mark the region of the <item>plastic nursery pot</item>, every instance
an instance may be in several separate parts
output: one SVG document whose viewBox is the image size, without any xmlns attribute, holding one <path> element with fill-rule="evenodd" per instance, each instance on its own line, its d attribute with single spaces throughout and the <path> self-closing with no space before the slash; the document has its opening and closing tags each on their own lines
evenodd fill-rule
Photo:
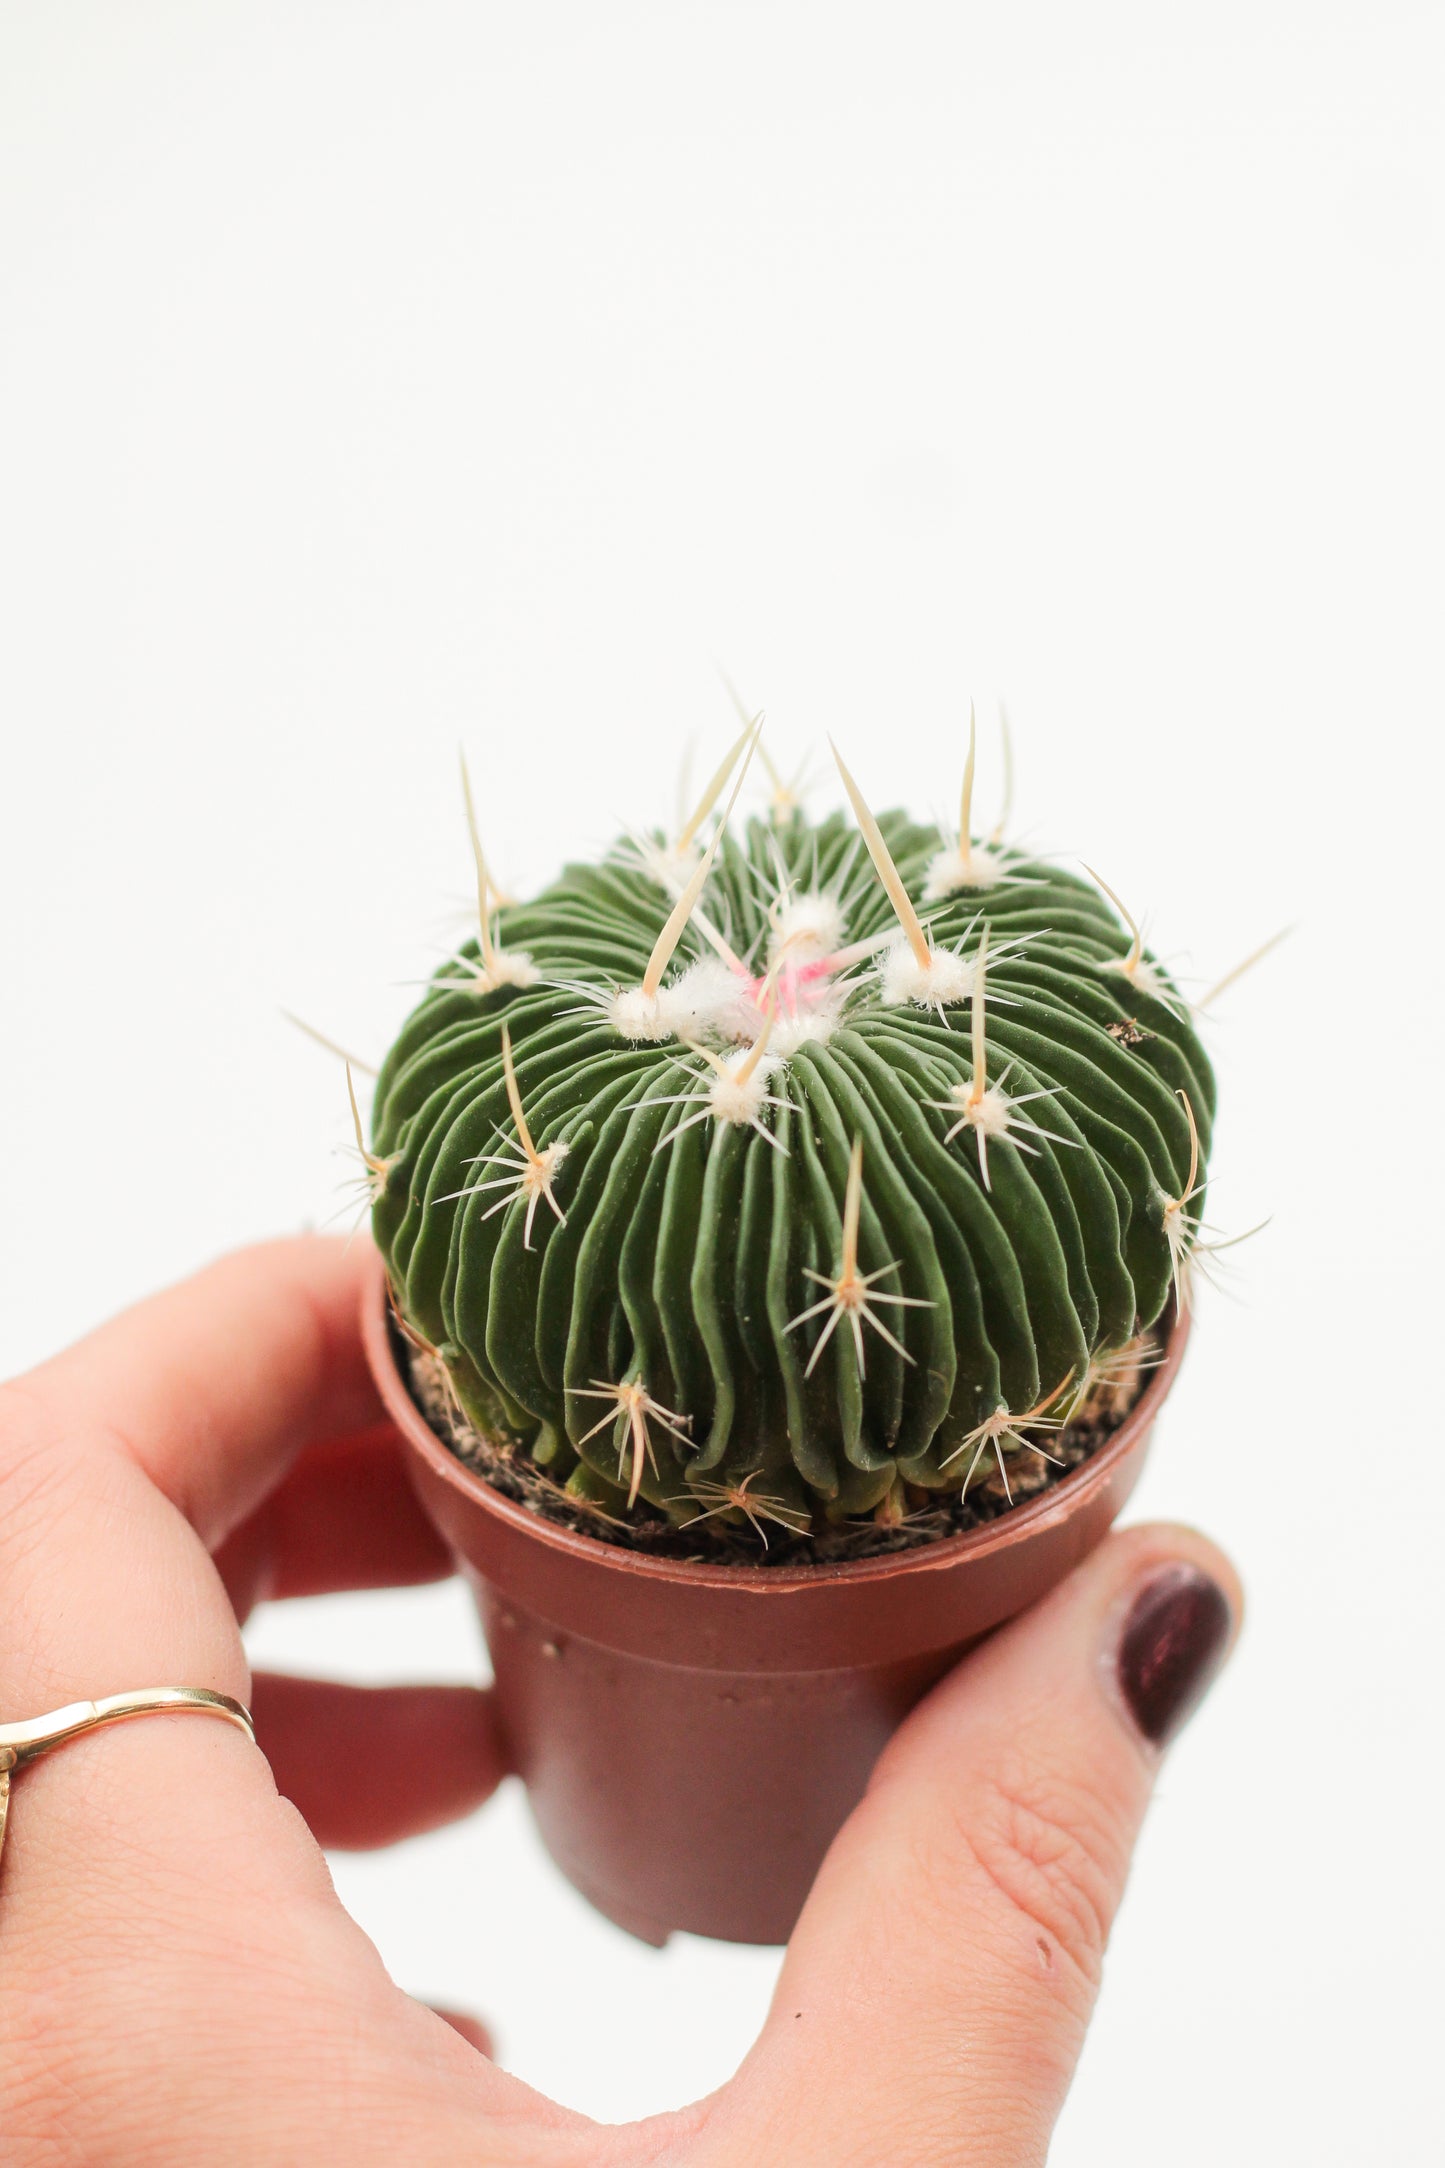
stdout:
<svg viewBox="0 0 1445 2168">
<path fill-rule="evenodd" d="M 664 1561 L 578 1535 L 505 1498 L 454 1456 L 420 1413 L 399 1367 L 381 1262 L 366 1289 L 363 1328 L 368 1357 L 387 1409 L 407 1440 L 417 1492 L 474 1590 L 491 1655 L 501 1723 L 545 1843 L 564 1874 L 607 1917 L 654 1945 L 676 1930 L 758 1945 L 786 1942 L 830 1841 L 862 1793 L 877 1756 L 905 1714 L 975 1641 L 1046 1594 L 1102 1539 L 1140 1476 L 1153 1421 L 1181 1361 L 1189 1323 L 1181 1318 L 1139 1400 L 1106 1445 L 1054 1486 L 975 1531 L 876 1559 L 791 1570 Z"/>
</svg>

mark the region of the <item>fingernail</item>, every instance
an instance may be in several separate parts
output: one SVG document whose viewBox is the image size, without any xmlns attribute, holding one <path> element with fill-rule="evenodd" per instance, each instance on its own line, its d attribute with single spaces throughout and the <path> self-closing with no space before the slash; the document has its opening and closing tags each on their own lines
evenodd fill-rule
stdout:
<svg viewBox="0 0 1445 2168">
<path fill-rule="evenodd" d="M 1157 1574 L 1138 1595 L 1126 1619 L 1118 1649 L 1117 1670 L 1121 1692 L 1137 1727 L 1148 1741 L 1162 1747 L 1182 1728 L 1201 1700 L 1221 1667 L 1231 1629 L 1230 1605 L 1217 1585 L 1195 1566 L 1179 1563 Z"/>
</svg>

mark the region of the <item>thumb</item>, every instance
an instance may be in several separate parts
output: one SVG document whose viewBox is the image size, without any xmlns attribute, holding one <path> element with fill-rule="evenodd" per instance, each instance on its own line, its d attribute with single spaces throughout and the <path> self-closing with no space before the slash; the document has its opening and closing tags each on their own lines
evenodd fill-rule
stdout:
<svg viewBox="0 0 1445 2168">
<path fill-rule="evenodd" d="M 1112 1538 L 1040 1606 L 993 1637 L 926 1698 L 882 1757 L 866 1797 L 835 1841 L 791 1943 L 767 2027 L 739 2077 L 735 2106 L 769 2135 L 754 2161 L 847 2162 L 886 2158 L 897 2168 L 968 2159 L 973 2168 L 1019 2168 L 1043 2161 L 1097 1994 L 1103 1952 L 1163 1748 L 1203 1693 L 1230 1646 L 1242 1605 L 1233 1569 L 1205 1539 L 1177 1527 L 1144 1527 Z"/>
</svg>

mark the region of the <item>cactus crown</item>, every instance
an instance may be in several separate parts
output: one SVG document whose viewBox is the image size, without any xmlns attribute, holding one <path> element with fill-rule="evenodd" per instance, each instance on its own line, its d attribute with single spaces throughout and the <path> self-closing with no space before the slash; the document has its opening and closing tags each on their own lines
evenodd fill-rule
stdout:
<svg viewBox="0 0 1445 2168">
<path fill-rule="evenodd" d="M 970 831 L 971 745 L 958 835 L 944 838 L 895 811 L 875 819 L 839 760 L 852 809 L 810 824 L 786 795 L 767 816 L 728 822 L 756 734 L 745 733 L 680 835 L 626 838 L 595 865 L 572 865 L 531 903 L 501 903 L 477 844 L 479 935 L 435 976 L 383 1065 L 366 1168 L 374 1221 L 404 1330 L 430 1354 L 475 1432 L 617 1520 L 665 1517 L 734 1543 L 866 1514 L 897 1520 L 908 1504 L 1054 1458 L 1065 1421 L 1139 1371 L 1141 1338 L 1186 1286 L 1214 1102 L 1212 1073 L 1176 987 L 1091 881 Z"/>
</svg>

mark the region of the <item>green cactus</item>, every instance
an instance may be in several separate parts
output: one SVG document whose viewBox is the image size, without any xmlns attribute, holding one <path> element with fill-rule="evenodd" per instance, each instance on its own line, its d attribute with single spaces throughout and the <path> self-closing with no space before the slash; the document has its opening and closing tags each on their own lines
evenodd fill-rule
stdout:
<svg viewBox="0 0 1445 2168">
<path fill-rule="evenodd" d="M 374 1224 L 404 1328 L 439 1359 L 471 1426 L 615 1518 L 693 1523 L 733 1544 L 768 1521 L 797 1534 L 864 1513 L 897 1520 L 909 1494 L 959 1494 L 992 1471 L 1035 1465 L 1082 1402 L 1137 1374 L 1140 1338 L 1185 1289 L 1214 1100 L 1212 1073 L 1178 991 L 1090 880 L 970 833 L 971 750 L 957 844 L 893 811 L 875 821 L 839 761 L 853 809 L 811 824 L 786 803 L 734 830 L 724 812 L 706 853 L 697 843 L 726 782 L 726 764 L 682 837 L 624 839 L 596 865 L 572 865 L 532 903 L 500 903 L 477 846 L 480 936 L 437 974 L 388 1056 L 378 1082 L 369 1168 Z"/>
</svg>

